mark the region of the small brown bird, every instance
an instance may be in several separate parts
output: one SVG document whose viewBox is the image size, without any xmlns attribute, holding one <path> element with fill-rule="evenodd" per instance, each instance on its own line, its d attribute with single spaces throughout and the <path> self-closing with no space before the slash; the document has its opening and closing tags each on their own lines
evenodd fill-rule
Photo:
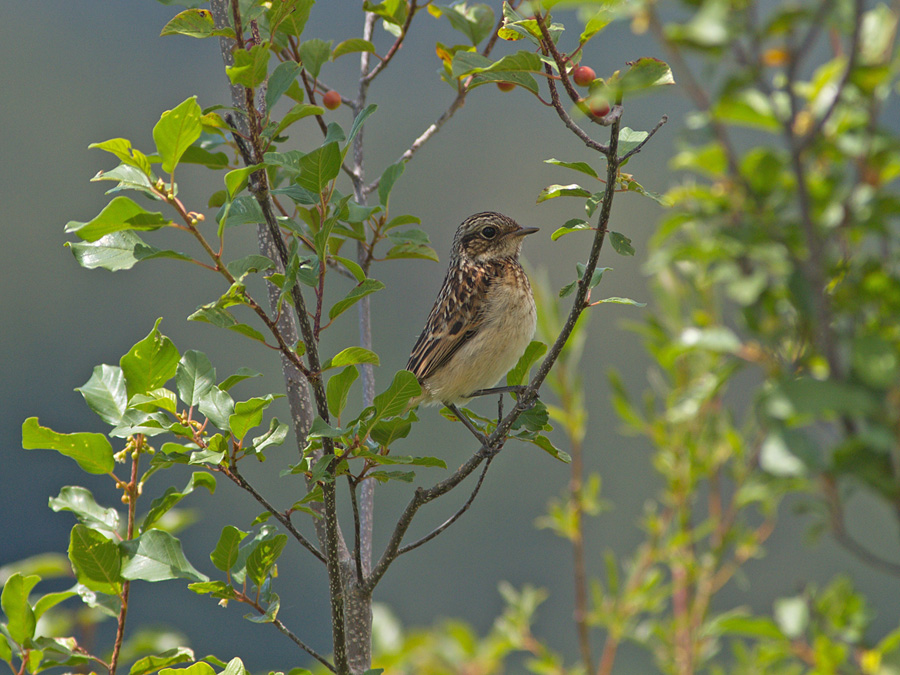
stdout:
<svg viewBox="0 0 900 675">
<path fill-rule="evenodd" d="M 440 402 L 450 407 L 480 391 L 494 386 L 516 363 L 533 337 L 536 324 L 536 311 L 530 283 L 518 260 L 523 236 L 537 232 L 539 228 L 523 228 L 510 218 L 495 212 L 472 214 L 456 230 L 448 270 L 436 302 L 412 351 L 407 369 L 415 374 L 423 388 L 423 394 L 414 403 L 436 404 Z"/>
</svg>

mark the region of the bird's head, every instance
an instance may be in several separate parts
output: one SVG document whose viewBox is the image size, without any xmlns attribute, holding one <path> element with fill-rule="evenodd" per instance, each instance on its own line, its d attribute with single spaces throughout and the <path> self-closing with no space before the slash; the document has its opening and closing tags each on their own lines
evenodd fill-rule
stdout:
<svg viewBox="0 0 900 675">
<path fill-rule="evenodd" d="M 472 215 L 461 223 L 455 234 L 453 248 L 453 259 L 458 260 L 467 260 L 482 262 L 503 258 L 517 258 L 520 252 L 524 236 L 538 231 L 538 228 L 523 228 L 511 218 L 495 212 L 484 212 Z"/>
</svg>

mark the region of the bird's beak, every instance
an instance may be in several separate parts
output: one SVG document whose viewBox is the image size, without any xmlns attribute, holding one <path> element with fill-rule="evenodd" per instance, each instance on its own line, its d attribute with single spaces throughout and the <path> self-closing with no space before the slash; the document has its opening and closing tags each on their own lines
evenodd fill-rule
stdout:
<svg viewBox="0 0 900 675">
<path fill-rule="evenodd" d="M 510 234 L 515 237 L 520 237 L 535 233 L 539 231 L 539 228 L 520 228 L 517 230 L 513 230 Z"/>
</svg>

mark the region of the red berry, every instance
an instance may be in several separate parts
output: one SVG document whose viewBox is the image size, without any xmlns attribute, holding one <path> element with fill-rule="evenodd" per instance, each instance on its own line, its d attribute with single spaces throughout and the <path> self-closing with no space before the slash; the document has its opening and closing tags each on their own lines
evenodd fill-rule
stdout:
<svg viewBox="0 0 900 675">
<path fill-rule="evenodd" d="M 513 90 L 516 86 L 513 82 L 500 81 L 496 83 L 499 90 L 505 92 L 509 92 Z"/>
<path fill-rule="evenodd" d="M 336 90 L 331 90 L 326 92 L 322 100 L 325 107 L 330 110 L 336 110 L 341 104 L 341 96 Z"/>
<path fill-rule="evenodd" d="M 596 74 L 594 70 L 587 66 L 580 66 L 575 68 L 572 74 L 574 80 L 577 85 L 582 87 L 587 86 L 596 78 Z"/>
<path fill-rule="evenodd" d="M 595 96 L 588 100 L 588 106 L 591 113 L 597 117 L 605 117 L 610 111 L 610 103 L 604 98 Z"/>
</svg>

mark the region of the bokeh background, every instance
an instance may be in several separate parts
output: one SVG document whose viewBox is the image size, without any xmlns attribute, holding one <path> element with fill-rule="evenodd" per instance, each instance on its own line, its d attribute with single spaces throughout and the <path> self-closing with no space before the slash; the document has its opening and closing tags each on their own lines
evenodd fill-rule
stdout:
<svg viewBox="0 0 900 675">
<path fill-rule="evenodd" d="M 0 77 L 2 225 L 0 229 L 0 566 L 44 551 L 64 551 L 73 517 L 47 509 L 47 500 L 67 484 L 84 484 L 109 505 L 118 499 L 108 478 L 83 475 L 73 463 L 48 451 L 21 451 L 21 423 L 29 415 L 59 431 L 105 431 L 75 390 L 99 363 L 113 363 L 150 330 L 157 316 L 180 350 L 201 349 L 216 363 L 220 378 L 245 365 L 265 373 L 235 390 L 245 398 L 282 388 L 277 358 L 256 344 L 184 317 L 223 291 L 214 275 L 170 261 L 151 261 L 120 273 L 82 270 L 64 246 L 66 221 L 91 219 L 105 204 L 104 185 L 88 182 L 97 171 L 114 167 L 112 156 L 86 148 L 90 143 L 123 136 L 147 152 L 152 148 L 151 129 L 161 113 L 195 94 L 203 107 L 229 101 L 217 41 L 158 36 L 162 26 L 180 9 L 149 1 L 75 0 L 68 2 L 4 2 L 0 8 Z M 572 173 L 543 163 L 544 158 L 598 162 L 551 112 L 522 90 L 506 94 L 486 85 L 470 94 L 465 106 L 409 163 L 392 196 L 392 212 L 418 215 L 443 261 L 404 260 L 381 264 L 372 271 L 388 288 L 372 297 L 375 348 L 383 358 L 376 379 L 380 390 L 404 364 L 440 284 L 454 228 L 465 216 L 480 210 L 498 210 L 543 231 L 527 240 L 525 256 L 532 269 L 545 269 L 555 289 L 574 278 L 574 263 L 586 256 L 587 237 L 575 234 L 551 243 L 552 229 L 583 212 L 580 199 L 534 203 L 547 184 L 572 182 Z M 512 444 L 496 459 L 474 508 L 440 538 L 396 562 L 376 592 L 406 626 L 428 625 L 442 617 L 459 617 L 484 633 L 503 606 L 496 587 L 501 580 L 549 589 L 535 631 L 574 660 L 570 550 L 565 543 L 533 525 L 549 498 L 565 488 L 570 469 L 531 446 Z M 590 415 L 586 467 L 603 475 L 603 495 L 615 508 L 587 525 L 591 571 L 602 574 L 602 553 L 609 548 L 624 555 L 641 540 L 638 515 L 657 487 L 645 443 L 617 434 L 618 422 L 608 403 L 604 372 L 616 365 L 632 392 L 645 388 L 647 363 L 636 337 L 621 324 L 653 309 L 604 306 L 593 313 L 584 365 Z M 378 176 L 449 105 L 454 93 L 439 78 L 434 42 L 456 43 L 450 24 L 422 13 L 394 62 L 372 87 L 369 99 L 380 107 L 366 125 L 368 176 Z M 865 568 L 826 539 L 805 544 L 808 521 L 787 503 L 765 560 L 747 564 L 746 575 L 723 592 L 718 602 L 769 612 L 773 598 L 794 592 L 807 580 L 826 580 L 847 569 L 880 614 L 876 626 L 882 632 L 896 625 L 900 594 L 896 581 Z M 240 606 L 224 609 L 174 583 L 135 587 L 135 623 L 172 625 L 188 634 L 198 655 L 241 656 L 252 671 L 284 670 L 308 661 L 271 627 L 246 623 Z M 281 618 L 303 639 L 326 653 L 330 639 L 324 569 L 299 547 L 290 548 L 281 561 Z M 628 107 L 626 125 L 649 130 L 665 112 L 671 121 L 628 167 L 647 189 L 662 193 L 677 179 L 666 166 L 684 129 L 687 106 L 676 86 Z M 616 198 L 613 227 L 633 238 L 638 256 L 624 259 L 605 249 L 601 264 L 615 269 L 603 279 L 603 294 L 649 300 L 641 264 L 661 210 L 656 203 L 631 193 Z M 196 493 L 182 503 L 195 511 L 198 521 L 181 535 L 188 557 L 202 572 L 214 573 L 208 556 L 225 521 L 247 526 L 260 509 L 222 479 L 215 497 Z M 401 451 L 443 457 L 452 469 L 474 449 L 466 433 L 429 409 Z M 590 43 L 583 61 L 603 75 L 641 56 L 666 57 L 648 36 L 636 36 L 621 23 Z M 341 40 L 359 34 L 363 18 L 355 3 L 321 2 L 314 8 L 306 34 Z M 297 456 L 291 440 L 247 474 L 281 506 L 295 500 L 300 482 L 278 478 L 278 470 Z M 888 555 L 897 554 L 891 522 L 873 506 L 857 500 L 850 522 L 860 537 Z M 186 165 L 178 170 L 182 200 L 201 212 L 210 193 L 221 188 L 221 175 Z M 380 549 L 411 488 L 393 485 L 378 489 L 376 546 Z M 411 535 L 423 534 L 453 511 L 467 496 L 461 491 L 423 509 Z M 347 56 L 324 67 L 322 79 L 352 96 L 357 57 Z M 347 312 L 326 335 L 326 353 L 356 343 L 355 312 Z M 256 248 L 253 227 L 233 232 L 230 248 L 236 258 Z M 621 671 L 643 672 L 648 657 L 625 646 Z M 290 147 L 313 147 L 319 131 L 309 124 Z M 150 241 L 185 249 L 183 239 L 156 232 Z M 418 481 L 432 484 L 444 471 L 419 471 Z M 382 52 L 390 38 L 378 26 L 375 43 Z M 349 126 L 349 112 L 329 113 L 330 118 Z M 571 33 L 580 30 L 573 14 L 564 16 Z M 150 486 L 160 492 L 168 485 L 168 475 Z"/>
</svg>

